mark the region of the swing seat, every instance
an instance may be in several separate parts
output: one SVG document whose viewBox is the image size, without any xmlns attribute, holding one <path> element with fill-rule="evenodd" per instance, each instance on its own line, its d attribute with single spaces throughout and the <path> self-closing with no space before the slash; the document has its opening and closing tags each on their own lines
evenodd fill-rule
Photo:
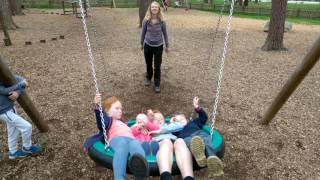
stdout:
<svg viewBox="0 0 320 180">
<path fill-rule="evenodd" d="M 110 148 L 105 149 L 105 144 L 101 141 L 97 141 L 88 151 L 89 157 L 98 164 L 102 166 L 112 170 L 113 169 L 112 162 L 114 151 Z M 225 146 L 224 140 L 221 134 L 216 130 L 214 130 L 212 136 L 212 144 L 211 144 L 216 154 L 219 158 L 222 158 L 224 154 Z M 152 155 L 153 156 L 147 156 L 146 159 L 148 163 L 149 167 L 149 176 L 159 176 L 159 169 L 158 169 L 156 156 Z M 179 175 L 180 173 L 179 169 L 176 163 L 175 156 L 174 156 L 173 160 L 172 171 L 172 175 Z M 207 133 L 210 134 L 210 130 L 211 130 L 209 126 L 205 125 L 202 130 Z M 198 170 L 201 169 L 197 164 L 195 160 L 194 159 L 193 164 L 194 170 Z M 131 125 L 135 124 L 135 120 L 129 120 L 128 122 L 128 126 L 133 126 Z M 127 168 L 127 173 L 132 175 L 132 171 L 131 173 L 128 167 Z M 166 118 L 167 123 L 169 119 L 170 118 Z"/>
</svg>

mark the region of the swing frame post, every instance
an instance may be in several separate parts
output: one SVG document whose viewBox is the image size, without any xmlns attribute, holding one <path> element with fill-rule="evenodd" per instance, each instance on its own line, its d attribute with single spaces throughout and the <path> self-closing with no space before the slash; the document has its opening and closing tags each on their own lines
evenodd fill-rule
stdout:
<svg viewBox="0 0 320 180">
<path fill-rule="evenodd" d="M 41 132 L 48 132 L 49 130 L 49 128 L 47 124 L 43 119 L 43 118 L 34 105 L 29 97 L 26 92 L 23 92 L 19 97 L 17 100 L 20 105 L 24 110 L 40 131 Z M 8 67 L 4 62 L 2 59 L 1 55 L 0 57 L 0 81 L 4 84 L 8 85 L 12 85 L 16 83 L 16 81 L 13 74 Z"/>
<path fill-rule="evenodd" d="M 291 76 L 287 81 L 270 106 L 263 117 L 261 124 L 266 125 L 268 125 L 270 122 L 272 120 L 283 105 L 288 99 L 295 90 L 300 84 L 305 77 L 306 77 L 309 72 L 314 66 L 319 59 L 320 55 L 320 35 L 318 38 L 312 46 L 312 47 L 306 55 L 303 60 L 300 66 L 298 66 L 294 73 Z"/>
</svg>

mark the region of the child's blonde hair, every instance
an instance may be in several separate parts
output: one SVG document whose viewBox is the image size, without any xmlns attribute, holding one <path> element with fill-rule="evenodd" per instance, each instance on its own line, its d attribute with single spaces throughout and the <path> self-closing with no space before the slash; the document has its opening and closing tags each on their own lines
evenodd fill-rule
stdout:
<svg viewBox="0 0 320 180">
<path fill-rule="evenodd" d="M 188 121 L 188 120 L 185 115 L 181 113 L 178 113 L 173 116 L 174 117 L 176 122 L 181 122 L 181 120 L 184 121 Z"/>
<path fill-rule="evenodd" d="M 138 114 L 136 118 L 136 120 L 141 119 L 146 123 L 148 120 L 147 115 L 142 113 L 140 114 Z"/>
<path fill-rule="evenodd" d="M 161 22 L 165 21 L 164 20 L 164 18 L 161 10 L 160 5 L 158 2 L 154 1 L 149 5 L 149 6 L 145 16 L 144 20 L 149 21 L 150 21 L 152 16 L 151 7 L 152 4 L 156 4 L 158 6 L 159 10 L 157 15 Z"/>
</svg>

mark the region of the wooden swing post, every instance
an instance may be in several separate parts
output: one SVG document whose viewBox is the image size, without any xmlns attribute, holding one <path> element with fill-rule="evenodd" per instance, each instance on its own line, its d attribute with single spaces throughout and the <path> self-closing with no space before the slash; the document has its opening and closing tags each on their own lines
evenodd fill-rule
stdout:
<svg viewBox="0 0 320 180">
<path fill-rule="evenodd" d="M 308 73 L 314 66 L 319 59 L 320 53 L 320 37 L 318 37 L 318 38 L 315 42 L 310 50 L 306 55 L 303 60 L 301 64 L 295 71 L 287 81 L 265 114 L 261 122 L 264 125 L 268 125 L 283 105 L 288 99 L 295 90 L 306 76 Z"/>
<path fill-rule="evenodd" d="M 48 126 L 43 119 L 43 118 L 36 108 L 33 104 L 31 100 L 28 95 L 25 92 L 21 94 L 17 100 L 20 105 L 28 115 L 33 122 L 40 131 L 41 132 L 47 132 L 49 131 L 49 127 Z M 9 69 L 7 65 L 5 64 L 0 55 L 0 81 L 4 84 L 8 85 L 12 85 L 16 83 L 16 81 L 13 74 Z"/>
</svg>

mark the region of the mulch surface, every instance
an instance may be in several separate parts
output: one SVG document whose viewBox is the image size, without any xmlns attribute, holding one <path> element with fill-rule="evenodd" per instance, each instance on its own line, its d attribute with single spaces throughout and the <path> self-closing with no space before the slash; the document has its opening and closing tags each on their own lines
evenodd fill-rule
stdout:
<svg viewBox="0 0 320 180">
<path fill-rule="evenodd" d="M 320 126 L 319 122 L 320 112 L 320 63 L 316 65 L 272 121 L 269 126 L 261 126 L 259 122 L 264 113 L 286 81 L 301 62 L 320 32 L 319 26 L 293 25 L 293 31 L 285 34 L 284 41 L 287 51 L 264 52 L 260 49 L 268 35 L 261 30 L 266 21 L 234 18 L 220 95 L 216 128 L 223 132 L 226 143 L 226 151 L 223 161 L 225 165 L 225 176 L 216 179 L 320 179 Z M 14 17 L 15 22 L 22 28 L 9 32 L 14 46 L 8 47 L 0 44 L 0 53 L 6 60 L 13 72 L 26 77 L 30 85 L 27 92 L 49 125 L 50 129 L 47 142 L 43 141 L 43 135 L 34 127 L 33 136 L 34 142 L 45 146 L 44 155 L 11 161 L 4 157 L 0 160 L 0 178 L 5 179 L 112 179 L 112 171 L 95 167 L 95 163 L 81 150 L 84 139 L 96 131 L 94 116 L 90 109 L 95 90 L 81 21 L 71 15 L 44 14 L 30 10 L 23 16 Z M 118 96 L 123 103 L 126 120 L 149 108 L 159 109 L 167 116 L 179 111 L 189 115 L 192 110 L 192 98 L 199 95 L 203 107 L 211 114 L 214 102 L 217 76 L 224 38 L 227 17 L 223 17 L 221 26 L 211 49 L 212 39 L 218 16 L 209 13 L 191 10 L 187 12 L 182 9 L 170 9 L 166 14 L 171 48 L 170 54 L 163 54 L 161 93 L 155 94 L 152 87 L 144 87 L 143 82 L 145 71 L 144 58 L 139 46 L 140 30 L 138 26 L 138 9 L 121 9 L 93 8 L 87 23 L 94 55 L 99 88 L 105 98 L 112 95 Z M 0 152 L 7 152 L 6 128 L 2 123 L 0 130 Z M 196 179 L 208 179 L 206 169 L 195 173 Z M 64 34 L 65 40 L 51 41 L 51 38 Z M 26 114 L 18 107 L 20 113 L 29 120 Z M 24 41 L 32 41 L 32 45 L 26 46 Z M 40 43 L 40 39 L 47 39 L 46 43 Z"/>
</svg>

